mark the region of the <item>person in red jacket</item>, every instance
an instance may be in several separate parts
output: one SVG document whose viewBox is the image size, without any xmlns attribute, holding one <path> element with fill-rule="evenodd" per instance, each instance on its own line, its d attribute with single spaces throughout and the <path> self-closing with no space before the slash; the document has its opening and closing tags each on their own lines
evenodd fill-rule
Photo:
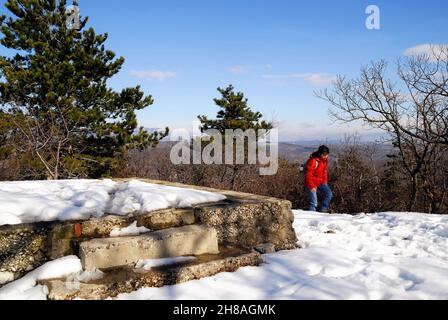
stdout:
<svg viewBox="0 0 448 320">
<path fill-rule="evenodd" d="M 328 160 L 330 151 L 328 147 L 324 145 L 321 145 L 318 150 L 311 155 L 306 165 L 305 185 L 309 199 L 309 211 L 316 211 L 318 206 L 317 190 L 323 195 L 323 197 L 320 212 L 328 212 L 331 201 L 333 197 L 332 191 L 328 185 Z"/>
</svg>

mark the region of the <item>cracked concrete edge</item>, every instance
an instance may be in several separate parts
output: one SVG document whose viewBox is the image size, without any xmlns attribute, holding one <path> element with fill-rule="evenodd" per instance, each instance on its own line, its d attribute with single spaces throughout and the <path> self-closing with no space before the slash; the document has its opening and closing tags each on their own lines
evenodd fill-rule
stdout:
<svg viewBox="0 0 448 320">
<path fill-rule="evenodd" d="M 150 271 L 119 282 L 109 283 L 79 283 L 79 288 L 73 288 L 71 284 L 62 279 L 58 279 L 42 281 L 39 283 L 47 286 L 49 290 L 49 294 L 48 298 L 51 300 L 70 300 L 74 299 L 97 300 L 115 297 L 122 293 L 129 293 L 144 287 L 161 287 L 165 285 L 172 285 L 215 275 L 221 272 L 233 272 L 242 267 L 251 266 L 259 266 L 262 262 L 262 258 L 260 254 L 256 252 L 250 252 L 239 256 L 220 259 L 194 265 L 190 265 L 164 271 Z"/>
</svg>

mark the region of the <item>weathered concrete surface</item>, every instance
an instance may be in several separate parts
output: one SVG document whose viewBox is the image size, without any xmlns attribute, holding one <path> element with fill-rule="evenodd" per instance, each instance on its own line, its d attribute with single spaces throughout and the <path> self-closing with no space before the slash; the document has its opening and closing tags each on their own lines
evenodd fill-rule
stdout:
<svg viewBox="0 0 448 320">
<path fill-rule="evenodd" d="M 195 224 L 197 221 L 195 217 L 193 208 L 175 209 L 168 209 L 155 211 L 144 215 L 137 216 L 136 218 L 138 226 L 144 226 L 152 230 L 159 230 L 176 227 Z"/>
<path fill-rule="evenodd" d="M 214 275 L 221 272 L 232 272 L 241 267 L 250 266 L 257 266 L 262 262 L 261 255 L 255 252 L 251 252 L 233 256 L 226 256 L 217 258 L 212 255 L 203 261 L 164 269 L 157 269 L 139 273 L 130 269 L 110 272 L 105 278 L 88 283 L 79 283 L 77 284 L 69 283 L 64 279 L 59 279 L 40 282 L 49 288 L 49 294 L 48 298 L 54 300 L 69 300 L 77 298 L 89 300 L 98 300 L 116 296 L 121 293 L 129 293 L 144 287 L 161 287 L 165 285 L 171 285 Z"/>
<path fill-rule="evenodd" d="M 31 270 L 41 265 L 47 259 L 45 251 L 48 229 L 45 224 L 34 224 L 32 225 L 24 225 L 14 226 L 7 228 L 0 228 L 0 285 L 16 279 Z"/>
<path fill-rule="evenodd" d="M 109 215 L 99 218 L 92 218 L 88 220 L 62 223 L 56 223 L 52 229 L 51 233 L 52 241 L 52 246 L 50 249 L 50 259 L 54 259 L 71 254 L 76 254 L 80 242 L 87 239 L 100 238 L 106 238 L 110 236 L 111 231 L 117 228 L 124 228 L 137 221 L 138 228 L 142 226 L 152 230 L 159 230 L 189 225 L 196 223 L 194 212 L 192 208 L 184 209 L 169 208 L 138 215 L 131 214 L 125 217 L 121 216 Z"/>
<path fill-rule="evenodd" d="M 266 243 L 271 243 L 275 245 L 276 250 L 287 250 L 297 248 L 297 237 L 292 225 L 294 220 L 291 202 L 287 200 L 233 191 L 186 185 L 182 184 L 156 180 L 144 179 L 138 179 L 145 182 L 177 187 L 181 187 L 208 191 L 223 194 L 227 199 L 221 203 L 200 204 L 193 207 L 196 219 L 198 223 L 207 225 L 215 228 L 218 233 L 218 238 L 220 245 L 233 245 L 249 248 Z M 122 181 L 133 180 L 131 179 L 116 179 Z"/>
<path fill-rule="evenodd" d="M 218 243 L 216 230 L 210 227 L 195 225 L 166 229 L 153 232 L 138 236 L 93 239 L 80 244 L 79 254 L 84 269 L 88 270 L 95 268 L 108 268 L 132 264 L 141 259 L 146 259 L 183 256 L 189 255 L 214 254 L 218 253 Z"/>
<path fill-rule="evenodd" d="M 213 227 L 217 230 L 218 234 L 219 243 L 225 245 L 235 245 L 250 248 L 265 243 L 272 243 L 276 250 L 286 250 L 296 248 L 297 239 L 292 224 L 294 219 L 289 202 L 266 202 L 239 204 L 234 204 L 226 206 L 205 206 L 195 208 L 195 214 L 200 223 L 209 226 Z"/>
<path fill-rule="evenodd" d="M 164 185 L 204 190 L 220 193 L 227 197 L 226 201 L 199 205 L 189 208 L 173 208 L 151 212 L 140 215 L 132 214 L 124 217 L 111 215 L 82 221 L 54 222 L 47 222 L 14 226 L 0 226 L 0 278 L 7 282 L 13 273 L 15 279 L 36 267 L 47 261 L 67 255 L 78 253 L 79 243 L 88 239 L 109 237 L 110 232 L 115 228 L 124 228 L 137 221 L 137 226 L 143 226 L 152 230 L 158 230 L 195 224 L 202 224 L 213 227 L 217 230 L 219 245 L 225 244 L 250 248 L 266 243 L 272 243 L 279 250 L 295 248 L 297 240 L 292 226 L 293 218 L 290 201 L 268 197 L 231 191 L 213 189 L 161 181 L 142 179 L 138 180 Z M 132 179 L 116 179 L 120 181 L 126 181 Z"/>
<path fill-rule="evenodd" d="M 158 230 L 189 225 L 196 223 L 193 208 L 178 209 L 173 208 L 154 211 L 140 215 L 119 216 L 107 215 L 101 218 L 95 218 L 79 221 L 62 221 L 21 224 L 12 226 L 6 225 L 0 227 L 0 285 L 18 278 L 47 261 L 78 253 L 79 242 L 89 239 L 109 237 L 111 231 L 116 228 L 124 228 L 136 221 L 138 227 L 143 226 L 152 230 Z"/>
</svg>

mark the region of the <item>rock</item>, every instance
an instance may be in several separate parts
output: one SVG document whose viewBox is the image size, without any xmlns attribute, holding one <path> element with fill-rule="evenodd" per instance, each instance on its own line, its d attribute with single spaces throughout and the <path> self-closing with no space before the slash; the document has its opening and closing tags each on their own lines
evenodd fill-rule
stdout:
<svg viewBox="0 0 448 320">
<path fill-rule="evenodd" d="M 13 272 L 0 272 L 0 285 L 2 285 L 8 282 L 13 281 L 15 277 Z"/>
<path fill-rule="evenodd" d="M 274 253 L 276 252 L 275 247 L 272 243 L 266 243 L 254 247 L 254 249 L 258 252 L 262 254 L 267 254 Z"/>
<path fill-rule="evenodd" d="M 296 248 L 297 237 L 292 226 L 293 218 L 290 202 L 276 199 L 262 197 L 259 200 L 251 198 L 231 198 L 228 200 L 236 202 L 230 205 L 220 205 L 198 206 L 195 210 L 195 214 L 200 223 L 213 227 L 217 230 L 218 234 L 219 243 L 225 245 L 232 245 L 251 248 L 261 243 L 272 243 L 276 250 L 287 250 Z"/>
<path fill-rule="evenodd" d="M 48 229 L 45 224 L 39 223 L 34 224 L 29 224 L 13 226 L 0 226 L 0 269 L 6 273 L 2 276 L 4 284 L 10 281 L 12 273 L 13 275 L 12 280 L 22 276 L 27 272 L 35 268 L 45 262 L 46 258 L 43 252 L 47 245 L 47 235 Z"/>
</svg>

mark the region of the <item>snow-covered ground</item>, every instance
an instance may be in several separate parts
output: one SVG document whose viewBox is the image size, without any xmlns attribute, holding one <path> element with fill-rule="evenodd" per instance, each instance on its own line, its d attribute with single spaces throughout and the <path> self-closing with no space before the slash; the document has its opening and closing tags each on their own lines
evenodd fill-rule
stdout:
<svg viewBox="0 0 448 320">
<path fill-rule="evenodd" d="M 302 249 L 287 251 L 266 255 L 262 267 L 245 267 L 234 273 L 223 273 L 215 276 L 177 285 L 160 288 L 144 288 L 133 293 L 120 295 L 118 299 L 323 299 L 448 299 L 448 216 L 411 213 L 381 213 L 369 215 L 333 215 L 296 211 L 294 226 Z"/>
<path fill-rule="evenodd" d="M 386 213 L 351 215 L 333 215 L 296 211 L 294 225 L 301 249 L 279 252 L 264 256 L 264 263 L 259 267 L 244 267 L 233 273 L 223 273 L 210 277 L 181 284 L 159 288 L 144 288 L 132 293 L 119 295 L 118 299 L 329 299 L 448 299 L 448 216 L 411 213 Z M 36 278 L 50 277 L 50 272 L 44 272 L 48 264 L 43 266 L 25 281 L 18 280 L 0 289 L 0 298 L 46 298 L 46 287 L 34 286 Z M 80 272 L 75 256 L 59 261 L 62 272 L 69 260 L 74 272 Z M 49 262 L 53 268 L 57 262 Z M 15 294 L 9 297 L 8 292 Z"/>
<path fill-rule="evenodd" d="M 136 180 L 125 182 L 118 182 L 108 179 L 103 180 L 76 180 L 40 181 L 0 182 L 0 202 L 2 209 L 0 215 L 0 225 L 11 224 L 11 225 L 31 222 L 44 221 L 86 219 L 90 217 L 99 217 L 107 213 L 122 215 L 126 215 L 130 213 L 141 213 L 171 207 L 186 207 L 200 203 L 220 201 L 226 198 L 222 195 L 204 191 L 152 184 Z"/>
<path fill-rule="evenodd" d="M 20 279 L 10 283 L 1 288 L 0 289 L 0 300 L 45 300 L 48 293 L 48 288 L 45 286 L 37 285 L 37 281 L 48 279 L 68 277 L 74 274 L 82 274 L 82 268 L 80 260 L 75 256 L 68 256 L 60 259 L 48 262 L 42 266 L 30 272 Z"/>
<path fill-rule="evenodd" d="M 116 237 L 131 236 L 138 235 L 152 231 L 152 230 L 149 229 L 143 226 L 139 227 L 137 225 L 137 221 L 134 221 L 132 224 L 126 227 L 122 228 L 114 228 L 110 233 L 110 237 Z"/>
</svg>

